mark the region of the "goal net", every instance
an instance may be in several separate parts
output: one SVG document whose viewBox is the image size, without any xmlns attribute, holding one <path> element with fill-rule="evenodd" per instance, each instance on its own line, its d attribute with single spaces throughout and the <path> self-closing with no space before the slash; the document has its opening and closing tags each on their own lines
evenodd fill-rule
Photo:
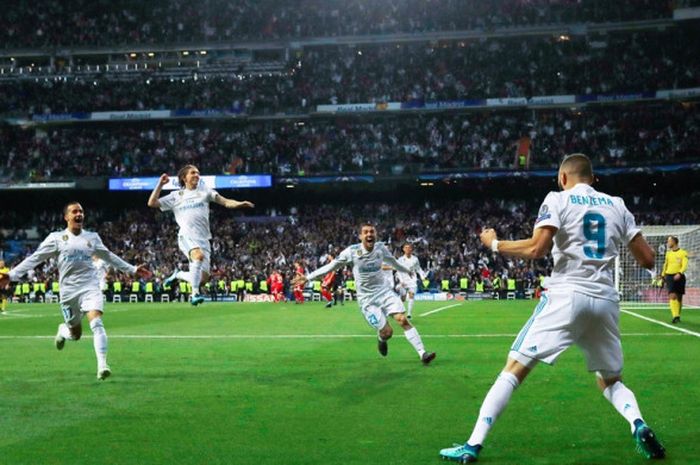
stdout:
<svg viewBox="0 0 700 465">
<path fill-rule="evenodd" d="M 656 252 L 656 271 L 661 273 L 664 262 L 666 250 L 666 243 L 668 236 L 675 236 L 679 238 L 679 246 L 688 252 L 688 267 L 686 271 L 686 293 L 683 298 L 683 308 L 700 307 L 700 264 L 697 260 L 700 256 L 700 225 L 679 225 L 677 226 L 642 226 L 642 232 L 647 241 Z M 616 261 L 615 272 L 615 282 L 623 306 L 665 306 L 668 301 L 668 294 L 662 281 L 655 280 L 648 271 L 638 265 L 628 248 L 624 247 Z"/>
</svg>

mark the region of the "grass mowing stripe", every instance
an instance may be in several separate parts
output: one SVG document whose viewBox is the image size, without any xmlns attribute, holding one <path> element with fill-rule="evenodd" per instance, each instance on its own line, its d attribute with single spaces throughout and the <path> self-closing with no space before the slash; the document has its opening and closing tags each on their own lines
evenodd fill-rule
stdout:
<svg viewBox="0 0 700 465">
<path fill-rule="evenodd" d="M 643 320 L 651 322 L 674 330 L 697 337 L 700 337 L 700 333 L 695 332 L 674 326 L 670 324 L 657 320 L 626 310 L 621 310 L 621 312 L 634 316 Z"/>
<path fill-rule="evenodd" d="M 169 340 L 228 339 L 339 339 L 370 338 L 377 338 L 372 334 L 334 334 L 322 335 L 318 334 L 298 335 L 289 334 L 277 335 L 141 335 L 111 334 L 107 337 L 115 339 L 140 339 Z M 492 334 L 424 334 L 423 337 L 430 338 L 512 338 L 518 334 L 511 333 L 494 333 Z M 55 336 L 41 335 L 25 335 L 21 336 L 5 335 L 0 335 L 0 340 L 20 340 L 43 339 L 53 339 Z M 672 336 L 678 337 L 684 334 L 675 333 L 626 333 L 620 334 L 624 337 L 638 337 L 661 336 L 667 337 Z M 85 335 L 81 338 L 92 338 L 92 335 Z"/>
</svg>

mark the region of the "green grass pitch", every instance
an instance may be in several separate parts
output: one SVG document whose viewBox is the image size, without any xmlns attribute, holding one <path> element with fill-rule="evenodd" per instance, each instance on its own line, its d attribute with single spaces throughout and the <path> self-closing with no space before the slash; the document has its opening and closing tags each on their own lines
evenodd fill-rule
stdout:
<svg viewBox="0 0 700 465">
<path fill-rule="evenodd" d="M 104 319 L 109 338 L 109 361 L 114 375 L 103 383 L 95 379 L 96 366 L 89 328 L 85 328 L 83 341 L 67 343 L 62 353 L 53 348 L 53 335 L 61 318 L 57 304 L 11 304 L 8 315 L 0 316 L 0 464 L 325 464 L 440 464 L 439 449 L 467 439 L 484 395 L 502 367 L 511 342 L 534 308 L 535 301 L 467 302 L 424 315 L 456 302 L 417 302 L 413 320 L 428 348 L 439 354 L 433 365 L 424 367 L 396 324 L 387 359 L 378 355 L 373 331 L 366 325 L 354 302 L 327 311 L 319 302 L 302 305 L 209 303 L 195 309 L 186 304 L 107 304 Z M 571 348 L 554 367 L 540 366 L 518 390 L 484 446 L 481 464 L 630 464 L 646 462 L 635 450 L 628 426 L 596 389 L 594 376 L 587 373 L 579 349 Z M 697 464 L 700 460 L 700 338 L 622 313 L 625 382 L 636 394 L 643 413 L 666 446 L 668 464 Z M 681 328 L 700 333 L 700 312 L 687 310 Z M 670 318 L 667 309 L 649 309 L 636 312 L 666 323 Z"/>
</svg>

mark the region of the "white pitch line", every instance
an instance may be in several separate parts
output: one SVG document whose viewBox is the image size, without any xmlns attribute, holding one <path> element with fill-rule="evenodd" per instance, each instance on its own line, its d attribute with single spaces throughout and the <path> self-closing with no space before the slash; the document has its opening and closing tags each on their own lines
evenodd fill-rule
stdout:
<svg viewBox="0 0 700 465">
<path fill-rule="evenodd" d="M 416 315 L 420 317 L 429 315 L 440 311 L 458 306 L 462 305 L 462 303 L 456 303 L 458 304 L 454 304 L 446 306 L 440 307 L 431 311 L 418 315 Z"/>
<path fill-rule="evenodd" d="M 681 332 L 687 334 L 700 338 L 700 333 L 699 333 L 682 328 L 657 320 L 641 315 L 637 313 L 626 310 L 621 310 L 621 312 L 634 316 L 643 320 L 651 322 L 666 327 L 675 331 Z"/>
<path fill-rule="evenodd" d="M 108 338 L 115 339 L 142 339 L 165 340 L 201 340 L 242 339 L 342 339 L 369 338 L 377 338 L 374 334 L 322 335 L 315 334 L 307 335 L 295 335 L 291 334 L 281 335 L 116 335 L 110 334 Z M 518 334 L 512 333 L 496 333 L 492 334 L 457 334 L 423 335 L 423 337 L 432 338 L 513 338 Z M 14 340 L 53 339 L 55 336 L 43 335 L 0 335 L 0 340 Z M 639 337 L 662 336 L 667 337 L 671 336 L 676 337 L 682 337 L 683 335 L 676 332 L 672 333 L 623 333 L 622 337 Z M 92 338 L 92 335 L 84 335 L 83 338 Z"/>
</svg>

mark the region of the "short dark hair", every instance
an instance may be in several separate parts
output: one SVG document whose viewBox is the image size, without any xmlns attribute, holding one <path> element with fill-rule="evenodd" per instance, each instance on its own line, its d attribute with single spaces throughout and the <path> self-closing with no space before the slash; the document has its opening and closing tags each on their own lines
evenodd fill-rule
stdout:
<svg viewBox="0 0 700 465">
<path fill-rule="evenodd" d="M 371 227 L 376 229 L 376 227 L 372 222 L 366 221 L 361 223 L 360 224 L 359 229 L 360 233 L 364 227 Z"/>
<path fill-rule="evenodd" d="M 560 169 L 568 173 L 583 179 L 593 180 L 593 174 L 592 163 L 587 155 L 580 153 L 575 153 L 565 156 L 560 165 Z"/>
<path fill-rule="evenodd" d="M 63 208 L 62 211 L 64 216 L 67 214 L 68 210 L 71 205 L 80 204 L 80 202 L 76 201 L 71 201 L 67 203 L 66 203 Z"/>
<path fill-rule="evenodd" d="M 673 241 L 675 245 L 677 245 L 679 244 L 679 240 L 677 236 L 674 236 L 672 235 L 668 237 Z"/>
</svg>

